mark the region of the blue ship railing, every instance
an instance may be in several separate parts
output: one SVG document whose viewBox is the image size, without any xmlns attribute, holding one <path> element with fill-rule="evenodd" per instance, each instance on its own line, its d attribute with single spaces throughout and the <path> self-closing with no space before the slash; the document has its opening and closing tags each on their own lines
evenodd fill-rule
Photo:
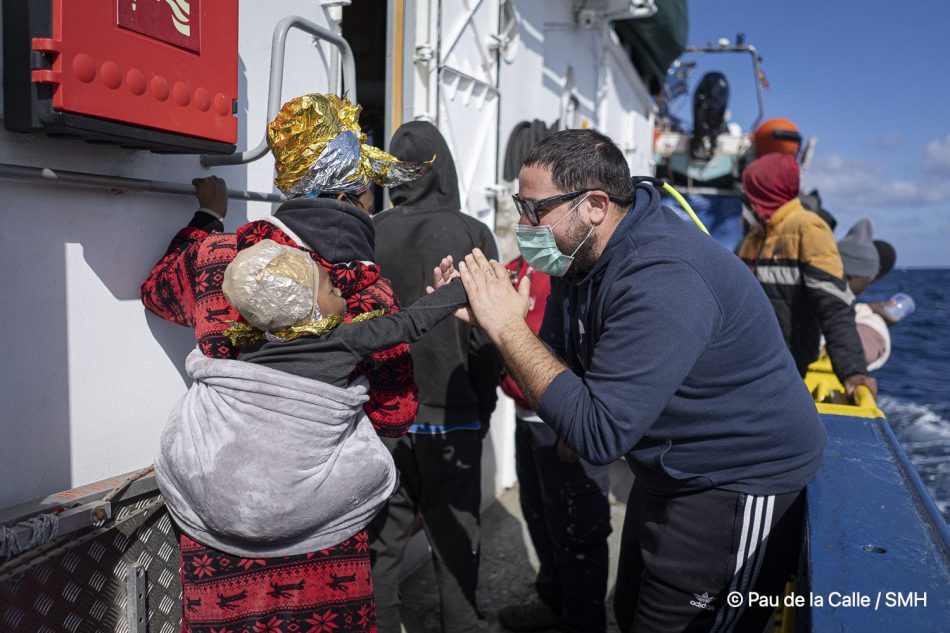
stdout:
<svg viewBox="0 0 950 633">
<path fill-rule="evenodd" d="M 808 487 L 803 566 L 795 596 L 805 604 L 796 610 L 794 631 L 852 631 L 857 632 L 950 631 L 950 529 L 882 413 L 876 407 L 869 393 L 862 394 L 857 406 L 821 403 L 835 400 L 835 389 L 829 387 L 820 367 L 805 380 L 816 397 L 828 436 L 824 465 Z"/>
</svg>

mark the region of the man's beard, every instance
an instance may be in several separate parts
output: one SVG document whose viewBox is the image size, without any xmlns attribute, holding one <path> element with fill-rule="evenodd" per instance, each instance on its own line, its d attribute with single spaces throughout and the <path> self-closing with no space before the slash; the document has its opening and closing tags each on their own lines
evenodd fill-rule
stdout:
<svg viewBox="0 0 950 633">
<path fill-rule="evenodd" d="M 565 278 L 575 280 L 582 278 L 592 270 L 597 261 L 595 250 L 596 238 L 592 231 L 592 225 L 582 225 L 573 227 L 570 233 L 571 243 L 571 248 L 561 250 L 570 254 L 574 249 L 578 249 L 570 266 L 564 275 Z"/>
</svg>

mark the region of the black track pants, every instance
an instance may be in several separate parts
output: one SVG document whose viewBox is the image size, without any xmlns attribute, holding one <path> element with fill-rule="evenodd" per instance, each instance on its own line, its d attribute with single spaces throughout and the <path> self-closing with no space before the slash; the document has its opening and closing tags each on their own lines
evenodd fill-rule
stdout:
<svg viewBox="0 0 950 633">
<path fill-rule="evenodd" d="M 557 435 L 543 423 L 517 419 L 515 442 L 517 471 L 520 489 L 520 504 L 540 565 L 536 586 L 539 597 L 548 607 L 562 615 L 561 630 L 567 633 L 603 633 L 606 629 L 606 594 L 609 562 L 607 540 L 610 533 L 609 476 L 608 466 L 594 466 L 583 460 L 573 463 L 563 463 L 556 455 Z"/>
<path fill-rule="evenodd" d="M 421 516 L 427 538 L 432 549 L 436 580 L 441 597 L 442 633 L 475 633 L 479 626 L 476 598 L 479 562 L 479 529 L 481 439 L 475 430 L 459 430 L 440 435 L 411 434 L 397 439 L 384 439 L 391 452 L 400 475 L 400 485 L 387 505 L 369 526 L 373 582 L 378 615 L 377 626 L 379 633 L 398 633 L 400 629 L 399 608 L 400 604 L 398 572 L 417 512 Z"/>
<path fill-rule="evenodd" d="M 615 602 L 616 621 L 623 633 L 673 632 L 678 631 L 722 633 L 736 631 L 761 633 L 772 612 L 770 608 L 746 608 L 747 596 L 751 590 L 763 595 L 782 595 L 786 579 L 795 572 L 800 552 L 804 493 L 756 496 L 716 489 L 687 495 L 658 496 L 648 493 L 640 484 L 635 484 L 630 496 L 623 530 Z M 743 600 L 740 607 L 727 606 L 727 595 L 737 591 Z"/>
</svg>

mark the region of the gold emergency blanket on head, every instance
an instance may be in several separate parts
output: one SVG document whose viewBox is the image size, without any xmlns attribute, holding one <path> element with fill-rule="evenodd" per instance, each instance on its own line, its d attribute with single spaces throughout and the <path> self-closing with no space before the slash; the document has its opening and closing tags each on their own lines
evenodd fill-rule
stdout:
<svg viewBox="0 0 950 633">
<path fill-rule="evenodd" d="M 293 99 L 284 104 L 276 118 L 267 125 L 267 142 L 275 158 L 278 176 L 275 180 L 276 186 L 288 196 L 297 196 L 365 190 L 371 182 L 381 186 L 397 185 L 418 178 L 429 170 L 435 158 L 425 162 L 404 162 L 375 147 L 365 144 L 366 137 L 358 123 L 361 107 L 345 98 L 330 94 L 308 94 Z"/>
</svg>

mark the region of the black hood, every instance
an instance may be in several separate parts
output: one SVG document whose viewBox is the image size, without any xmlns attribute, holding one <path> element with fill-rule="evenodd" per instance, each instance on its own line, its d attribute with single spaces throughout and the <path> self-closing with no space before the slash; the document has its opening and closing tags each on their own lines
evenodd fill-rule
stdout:
<svg viewBox="0 0 950 633">
<path fill-rule="evenodd" d="M 389 152 L 403 161 L 428 161 L 435 155 L 436 159 L 430 171 L 416 180 L 390 188 L 390 198 L 394 206 L 432 207 L 457 210 L 461 207 L 455 164 L 445 140 L 439 131 L 433 124 L 423 121 L 414 121 L 401 125 L 393 136 Z"/>
<path fill-rule="evenodd" d="M 306 242 L 309 247 L 331 263 L 341 263 L 353 261 L 375 261 L 375 232 L 373 222 L 367 214 L 354 205 L 327 198 L 298 198 L 284 203 L 272 214 Z"/>
<path fill-rule="evenodd" d="M 635 186 L 632 204 L 618 224 L 591 271 L 582 277 L 576 278 L 561 278 L 564 283 L 575 286 L 580 286 L 591 282 L 601 275 L 603 270 L 619 250 L 617 246 L 628 238 L 630 234 L 635 228 L 646 216 L 655 212 L 661 207 L 662 201 L 659 193 L 652 185 L 646 182 L 641 182 Z"/>
</svg>

